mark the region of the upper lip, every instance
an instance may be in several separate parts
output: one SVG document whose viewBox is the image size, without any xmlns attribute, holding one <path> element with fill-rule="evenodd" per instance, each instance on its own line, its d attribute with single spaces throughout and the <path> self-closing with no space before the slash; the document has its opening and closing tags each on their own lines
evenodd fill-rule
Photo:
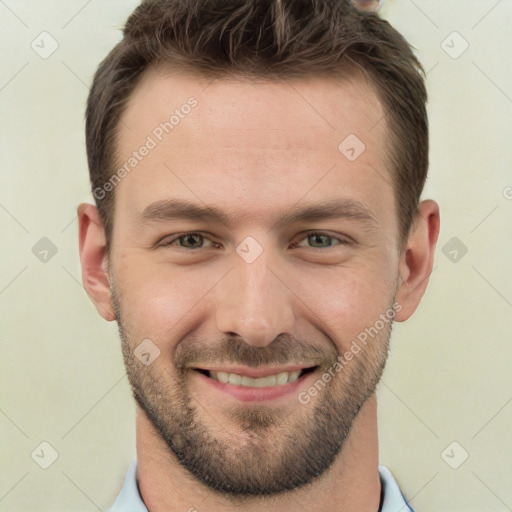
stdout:
<svg viewBox="0 0 512 512">
<path fill-rule="evenodd" d="M 217 365 L 205 367 L 207 366 L 196 367 L 195 369 L 198 370 L 232 373 L 253 378 L 265 377 L 271 375 L 275 375 L 284 372 L 291 372 L 301 370 L 317 366 L 313 364 L 302 364 L 300 365 L 276 366 L 270 366 L 258 368 L 250 368 L 246 366 L 225 366 Z"/>
</svg>

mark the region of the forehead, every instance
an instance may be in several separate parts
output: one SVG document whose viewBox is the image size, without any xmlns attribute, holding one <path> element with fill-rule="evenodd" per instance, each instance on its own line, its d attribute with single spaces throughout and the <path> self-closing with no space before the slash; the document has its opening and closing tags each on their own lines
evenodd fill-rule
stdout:
<svg viewBox="0 0 512 512">
<path fill-rule="evenodd" d="M 152 69 L 144 75 L 130 99 L 119 123 L 117 164 L 129 170 L 116 189 L 116 211 L 126 211 L 136 216 L 151 202 L 174 197 L 197 201 L 247 213 L 249 217 L 263 215 L 276 203 L 284 210 L 308 194 L 309 199 L 358 196 L 361 201 L 393 210 L 393 194 L 390 175 L 387 165 L 387 130 L 383 108 L 371 87 L 360 76 L 343 79 L 320 78 L 268 81 L 233 78 L 211 79 L 201 76 Z M 142 158 L 138 153 L 143 146 L 151 147 Z M 126 165 L 131 160 L 134 166 Z"/>
<path fill-rule="evenodd" d="M 384 117 L 383 108 L 373 89 L 361 73 L 337 77 L 270 80 L 238 77 L 209 78 L 201 75 L 167 71 L 161 67 L 151 69 L 146 72 L 130 97 L 119 128 L 120 136 L 129 136 L 125 129 L 132 130 L 138 127 L 147 131 L 165 121 L 191 97 L 197 100 L 199 108 L 195 108 L 191 117 L 196 120 L 173 132 L 173 137 L 167 141 L 174 146 L 183 143 L 199 145 L 212 142 L 231 147 L 236 143 L 243 146 L 255 140 L 262 149 L 281 148 L 285 138 L 305 149 L 318 147 L 317 138 L 324 139 L 326 135 L 338 137 L 348 130 L 359 131 L 362 137 Z M 239 132 L 236 140 L 225 138 L 224 130 Z M 202 114 L 201 125 L 197 119 Z M 292 131 L 294 141 L 289 140 Z"/>
</svg>

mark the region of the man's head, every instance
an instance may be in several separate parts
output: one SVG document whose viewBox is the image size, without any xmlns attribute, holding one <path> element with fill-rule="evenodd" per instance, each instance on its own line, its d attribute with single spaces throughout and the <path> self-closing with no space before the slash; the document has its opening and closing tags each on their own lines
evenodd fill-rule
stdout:
<svg viewBox="0 0 512 512">
<path fill-rule="evenodd" d="M 347 2 L 293 1 L 145 1 L 128 20 L 125 37 L 101 65 L 92 87 L 87 110 L 87 146 L 93 191 L 100 214 L 91 205 L 80 207 L 80 244 L 85 287 L 102 316 L 119 324 L 126 367 L 137 403 L 170 452 L 197 479 L 217 491 L 241 496 L 273 494 L 300 486 L 323 474 L 337 460 L 358 413 L 374 392 L 385 365 L 393 319 L 406 320 L 416 309 L 429 279 L 439 220 L 437 205 L 431 201 L 418 202 L 426 176 L 428 144 L 425 91 L 418 64 L 402 37 L 376 16 L 355 12 Z"/>
<path fill-rule="evenodd" d="M 233 76 L 285 83 L 290 80 L 331 77 L 341 81 L 361 74 L 377 95 L 383 109 L 383 116 L 375 123 L 387 127 L 386 156 L 388 173 L 384 178 L 393 183 L 400 231 L 400 242 L 404 242 L 416 210 L 428 170 L 428 127 L 426 109 L 426 93 L 420 65 L 406 41 L 389 23 L 375 16 L 356 11 L 348 1 L 324 0 L 235 0 L 231 2 L 191 0 L 150 0 L 142 3 L 129 18 L 124 29 L 124 37 L 101 64 L 96 74 L 89 97 L 86 118 L 86 143 L 93 193 L 105 227 L 109 249 L 114 226 L 114 200 L 118 181 L 115 176 L 124 163 L 118 154 L 120 119 L 137 85 L 147 71 L 159 64 L 167 64 L 174 72 L 199 74 L 208 79 Z"/>
</svg>

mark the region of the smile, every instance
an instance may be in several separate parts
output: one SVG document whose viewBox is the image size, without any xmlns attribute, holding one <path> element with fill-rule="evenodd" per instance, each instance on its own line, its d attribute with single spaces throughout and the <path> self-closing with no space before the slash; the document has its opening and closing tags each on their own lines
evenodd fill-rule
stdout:
<svg viewBox="0 0 512 512">
<path fill-rule="evenodd" d="M 258 378 L 254 378 L 234 373 L 229 373 L 222 371 L 209 371 L 210 377 L 222 383 L 228 383 L 233 385 L 237 385 L 249 387 L 264 387 L 279 386 L 294 382 L 298 379 L 302 371 L 298 370 L 290 372 L 286 371 L 276 374 Z"/>
<path fill-rule="evenodd" d="M 269 368 L 263 369 L 238 368 L 210 369 L 197 368 L 195 369 L 206 382 L 210 382 L 214 387 L 239 399 L 244 400 L 266 400 L 278 397 L 293 391 L 307 375 L 313 372 L 318 366 L 304 367 L 297 366 L 286 369 L 273 369 Z"/>
</svg>

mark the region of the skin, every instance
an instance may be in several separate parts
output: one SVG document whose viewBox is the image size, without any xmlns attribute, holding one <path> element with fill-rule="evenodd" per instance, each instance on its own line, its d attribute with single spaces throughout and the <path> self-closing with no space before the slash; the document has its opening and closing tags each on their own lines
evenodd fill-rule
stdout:
<svg viewBox="0 0 512 512">
<path fill-rule="evenodd" d="M 311 427 L 311 418 L 352 396 L 359 400 L 360 412 L 344 405 L 341 414 L 351 427 L 332 463 L 314 480 L 291 490 L 266 496 L 237 496 L 212 489 L 180 464 L 159 430 L 138 404 L 136 424 L 139 489 L 150 511 L 208 510 L 213 512 L 239 510 L 297 511 L 299 504 L 306 510 L 331 512 L 345 510 L 377 511 L 381 499 L 378 467 L 377 406 L 374 387 L 386 360 L 390 323 L 305 406 L 297 400 L 297 392 L 306 390 L 352 342 L 395 303 L 399 305 L 393 319 L 404 322 L 414 313 L 425 291 L 432 267 L 439 226 L 439 207 L 433 200 L 422 200 L 404 252 L 399 254 L 397 211 L 387 163 L 387 127 L 382 106 L 368 84 L 359 76 L 344 81 L 322 78 L 263 83 L 232 79 L 212 80 L 162 69 L 148 72 L 134 92 L 120 123 L 118 163 L 125 162 L 161 122 L 192 95 L 199 103 L 116 187 L 115 219 L 110 259 L 105 253 L 105 235 L 96 207 L 86 203 L 78 207 L 83 285 L 100 314 L 108 321 L 119 321 L 125 361 L 132 386 L 140 385 L 170 429 L 173 411 L 181 412 L 179 398 L 188 398 L 199 423 L 222 449 L 222 454 L 239 471 L 256 472 L 255 452 L 266 465 L 289 460 L 278 451 L 293 433 L 297 451 L 309 441 L 304 433 Z M 301 361 L 316 351 L 319 368 L 292 394 L 257 404 L 240 401 L 213 388 L 193 370 L 176 368 L 186 350 L 194 347 L 195 361 L 211 367 L 215 358 L 231 365 L 237 362 L 232 347 L 236 343 L 247 348 L 247 354 L 268 354 L 264 368 L 272 367 L 273 356 L 285 355 L 287 363 Z M 353 199 L 371 210 L 375 224 L 365 224 L 353 218 L 325 219 L 278 226 L 277 221 L 294 206 L 327 201 L 331 199 Z M 200 205 L 216 206 L 232 218 L 230 225 L 193 220 L 163 220 L 140 225 L 137 220 L 148 205 L 169 198 L 182 198 Z M 147 367 L 134 358 L 133 351 L 143 339 L 151 339 L 161 354 Z M 337 148 L 349 134 L 355 134 L 367 147 L 352 163 Z M 235 249 L 250 235 L 264 251 L 251 264 L 242 259 Z M 197 249 L 183 248 L 183 239 L 165 247 L 157 245 L 187 231 L 199 232 L 207 238 L 189 241 Z M 335 239 L 312 239 L 307 236 L 310 231 L 322 231 Z M 262 428 L 256 428 L 256 418 L 269 420 Z M 286 339 L 295 349 L 281 352 Z M 354 384 L 350 379 L 360 371 L 364 375 Z M 352 241 L 348 244 L 337 244 L 335 238 Z"/>
<path fill-rule="evenodd" d="M 377 0 L 352 0 L 351 3 L 354 7 L 360 11 L 370 13 L 377 12 L 380 7 L 380 2 Z"/>
</svg>

